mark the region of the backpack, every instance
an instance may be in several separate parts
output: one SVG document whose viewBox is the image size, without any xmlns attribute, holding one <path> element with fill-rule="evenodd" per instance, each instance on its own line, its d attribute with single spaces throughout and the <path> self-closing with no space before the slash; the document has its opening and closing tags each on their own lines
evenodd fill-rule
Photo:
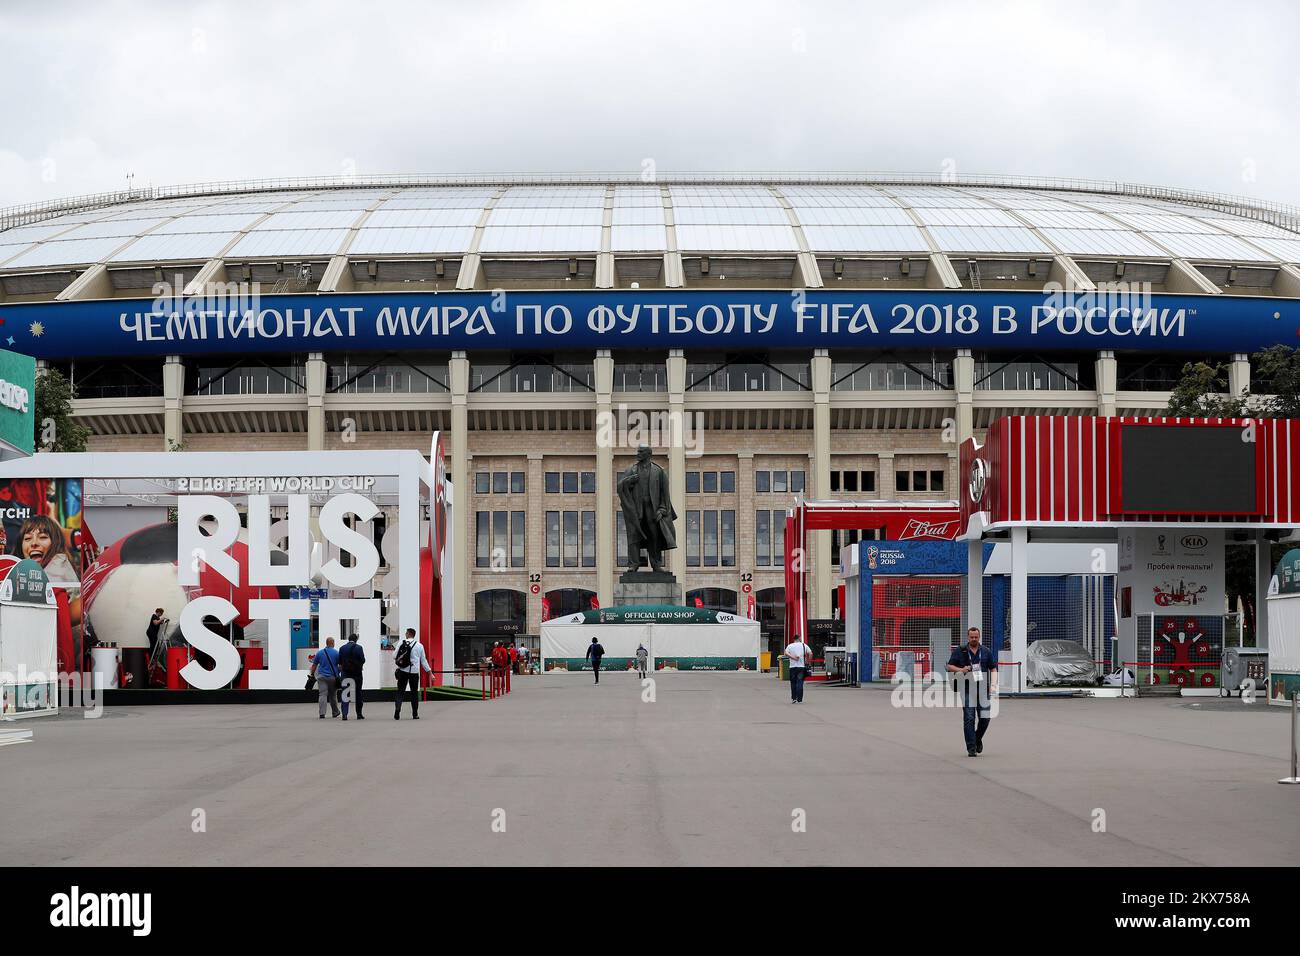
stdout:
<svg viewBox="0 0 1300 956">
<path fill-rule="evenodd" d="M 415 641 L 404 641 L 395 653 L 394 662 L 397 667 L 404 669 L 411 665 L 413 650 Z"/>
</svg>

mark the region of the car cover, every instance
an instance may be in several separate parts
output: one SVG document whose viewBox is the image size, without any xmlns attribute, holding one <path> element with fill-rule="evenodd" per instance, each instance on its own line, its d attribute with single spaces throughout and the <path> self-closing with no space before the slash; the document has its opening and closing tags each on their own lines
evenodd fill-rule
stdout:
<svg viewBox="0 0 1300 956">
<path fill-rule="evenodd" d="M 1053 639 L 1041 639 L 1029 645 L 1027 657 L 1026 678 L 1030 683 L 1038 685 L 1095 685 L 1098 675 L 1097 667 L 1088 651 L 1077 641 Z"/>
</svg>

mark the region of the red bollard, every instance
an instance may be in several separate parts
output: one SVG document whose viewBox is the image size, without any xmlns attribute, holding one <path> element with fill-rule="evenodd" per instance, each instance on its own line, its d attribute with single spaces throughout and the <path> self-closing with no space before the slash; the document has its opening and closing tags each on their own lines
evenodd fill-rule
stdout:
<svg viewBox="0 0 1300 956">
<path fill-rule="evenodd" d="M 509 693 L 511 689 L 511 674 L 512 670 L 510 666 L 508 665 L 503 669 L 505 685 L 505 692 Z"/>
</svg>

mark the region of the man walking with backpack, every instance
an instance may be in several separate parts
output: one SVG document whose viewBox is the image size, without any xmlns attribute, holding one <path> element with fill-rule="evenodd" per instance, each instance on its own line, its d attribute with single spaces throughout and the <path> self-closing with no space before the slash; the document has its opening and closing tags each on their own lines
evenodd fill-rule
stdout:
<svg viewBox="0 0 1300 956">
<path fill-rule="evenodd" d="M 594 683 L 598 684 L 599 680 L 601 661 L 605 653 L 603 646 L 599 644 L 597 638 L 593 637 L 586 653 L 587 659 L 591 661 L 595 677 Z"/>
<path fill-rule="evenodd" d="M 397 684 L 394 719 L 400 719 L 403 693 L 409 688 L 412 718 L 418 720 L 420 671 L 432 672 L 422 645 L 417 641 L 415 629 L 407 628 L 405 635 L 394 656 Z"/>
</svg>

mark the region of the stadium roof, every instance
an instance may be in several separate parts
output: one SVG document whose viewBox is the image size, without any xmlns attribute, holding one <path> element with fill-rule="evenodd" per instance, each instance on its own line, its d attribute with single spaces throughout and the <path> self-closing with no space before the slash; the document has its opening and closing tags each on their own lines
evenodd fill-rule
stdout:
<svg viewBox="0 0 1300 956">
<path fill-rule="evenodd" d="M 682 254 L 764 256 L 810 253 L 815 256 L 978 255 L 1104 257 L 1249 263 L 1300 263 L 1300 209 L 1236 197 L 1113 183 L 978 177 L 956 179 L 909 174 L 701 176 L 658 177 L 654 183 L 618 176 L 381 177 L 237 183 L 141 190 L 0 210 L 0 273 L 28 272 L 87 266 L 316 258 L 391 259 L 476 254 L 502 257 Z"/>
</svg>

